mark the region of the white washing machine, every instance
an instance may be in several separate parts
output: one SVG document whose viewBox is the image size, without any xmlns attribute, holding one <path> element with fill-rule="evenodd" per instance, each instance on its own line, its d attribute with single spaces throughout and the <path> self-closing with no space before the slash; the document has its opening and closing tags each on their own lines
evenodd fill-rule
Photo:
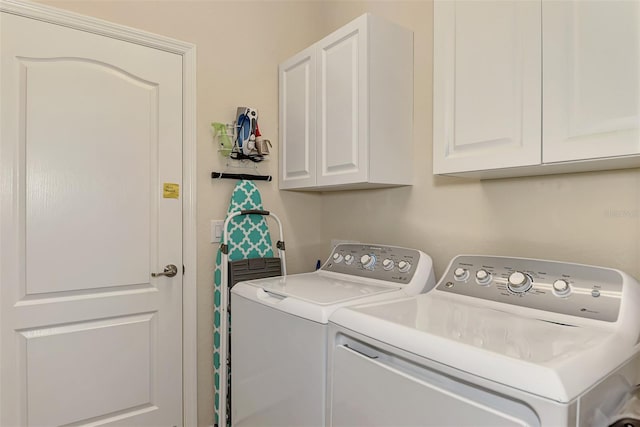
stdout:
<svg viewBox="0 0 640 427">
<path fill-rule="evenodd" d="M 634 390 L 640 379 L 640 283 L 621 271 L 591 266 L 518 258 L 483 256 L 458 256 L 452 260 L 446 273 L 431 292 L 402 300 L 354 306 L 338 310 L 330 317 L 330 342 L 327 419 L 330 426 L 457 426 L 608 426 L 614 412 Z"/>
<path fill-rule="evenodd" d="M 351 304 L 402 298 L 432 289 L 435 284 L 431 258 L 421 251 L 396 247 L 362 244 L 342 244 L 335 247 L 328 261 L 316 272 L 242 282 L 235 285 L 231 291 L 232 332 L 231 337 L 231 418 L 233 426 L 325 426 L 327 343 L 327 326 L 329 315 L 338 308 Z"/>
</svg>

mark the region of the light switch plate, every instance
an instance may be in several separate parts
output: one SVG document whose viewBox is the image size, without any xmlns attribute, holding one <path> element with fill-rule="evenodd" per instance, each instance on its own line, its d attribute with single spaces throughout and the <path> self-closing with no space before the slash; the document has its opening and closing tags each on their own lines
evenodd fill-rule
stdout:
<svg viewBox="0 0 640 427">
<path fill-rule="evenodd" d="M 217 243 L 221 241 L 222 237 L 222 233 L 224 224 L 224 220 L 211 220 L 211 243 Z"/>
</svg>

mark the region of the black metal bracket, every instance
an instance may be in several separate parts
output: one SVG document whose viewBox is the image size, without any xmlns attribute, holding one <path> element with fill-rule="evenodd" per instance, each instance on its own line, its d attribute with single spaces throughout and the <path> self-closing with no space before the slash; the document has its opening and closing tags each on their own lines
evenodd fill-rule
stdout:
<svg viewBox="0 0 640 427">
<path fill-rule="evenodd" d="M 212 172 L 211 177 L 215 179 L 236 179 L 245 180 L 266 181 L 271 182 L 273 179 L 271 175 L 264 175 L 244 174 L 240 174 L 220 172 Z"/>
</svg>

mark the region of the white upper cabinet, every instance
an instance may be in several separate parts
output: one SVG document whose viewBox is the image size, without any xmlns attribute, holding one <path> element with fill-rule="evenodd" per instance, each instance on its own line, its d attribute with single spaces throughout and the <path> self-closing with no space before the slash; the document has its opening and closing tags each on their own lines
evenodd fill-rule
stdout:
<svg viewBox="0 0 640 427">
<path fill-rule="evenodd" d="M 328 190 L 381 187 L 411 184 L 413 109 L 413 37 L 410 31 L 368 13 L 353 21 L 281 64 L 279 68 L 280 98 L 280 189 Z"/>
<path fill-rule="evenodd" d="M 489 178 L 609 169 L 640 166 L 640 90 L 640 1 L 546 1 L 468 1 L 436 0 L 434 11 L 434 173 Z"/>
<path fill-rule="evenodd" d="M 539 164 L 541 159 L 540 143 L 541 125 L 540 108 L 541 77 L 540 5 L 529 1 L 436 1 L 434 5 L 435 20 L 434 57 L 434 173 L 441 174 Z"/>
<path fill-rule="evenodd" d="M 544 163 L 632 155 L 640 153 L 640 137 L 639 133 L 640 115 L 640 70 L 639 66 L 640 50 L 640 1 L 635 1 L 551 1 L 543 3 L 542 12 L 544 61 L 543 66 L 543 159 Z"/>
<path fill-rule="evenodd" d="M 315 162 L 316 136 L 316 57 L 314 48 L 308 48 L 280 65 L 279 74 L 279 95 L 280 115 L 279 119 L 280 137 L 280 152 L 281 188 L 302 187 L 315 185 L 316 166 Z"/>
</svg>

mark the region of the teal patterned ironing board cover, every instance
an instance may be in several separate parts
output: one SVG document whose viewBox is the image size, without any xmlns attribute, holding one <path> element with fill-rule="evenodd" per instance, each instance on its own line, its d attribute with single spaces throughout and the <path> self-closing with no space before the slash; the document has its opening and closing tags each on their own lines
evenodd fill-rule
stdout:
<svg viewBox="0 0 640 427">
<path fill-rule="evenodd" d="M 229 225 L 228 242 L 229 248 L 228 261 L 235 261 L 244 259 L 255 258 L 273 257 L 272 243 L 266 218 L 260 215 L 244 215 L 233 218 Z M 214 335 L 213 339 L 214 353 L 213 357 L 214 371 L 214 400 L 215 424 L 222 427 L 227 424 L 219 422 L 220 400 L 220 370 L 223 359 L 220 353 L 220 340 L 222 331 L 220 329 L 220 320 L 224 309 L 221 305 L 222 263 L 222 253 L 220 248 L 217 253 L 214 277 Z M 260 193 L 254 183 L 248 180 L 241 180 L 237 184 L 232 194 L 227 214 L 243 210 L 257 209 L 262 211 L 263 207 Z M 229 317 L 228 323 L 230 331 L 231 321 Z M 230 374 L 226 377 L 230 380 Z"/>
</svg>

